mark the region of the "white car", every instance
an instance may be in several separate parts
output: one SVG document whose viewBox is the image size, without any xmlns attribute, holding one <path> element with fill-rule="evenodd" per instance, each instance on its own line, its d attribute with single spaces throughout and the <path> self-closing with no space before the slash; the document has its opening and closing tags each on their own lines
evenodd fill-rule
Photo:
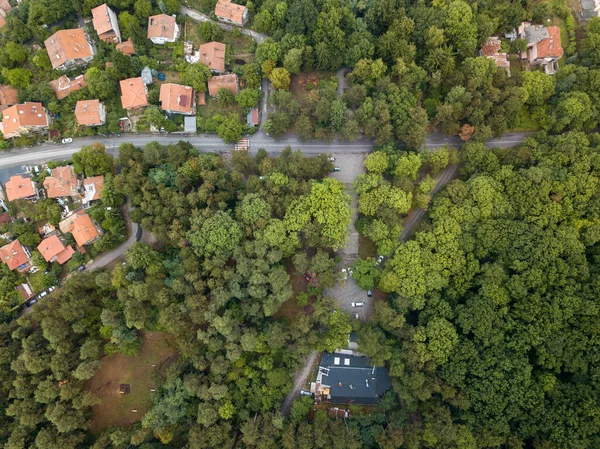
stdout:
<svg viewBox="0 0 600 449">
<path fill-rule="evenodd" d="M 63 140 L 62 138 L 62 143 L 65 144 L 72 143 L 73 141 L 73 139 L 71 138 L 64 138 Z"/>
<path fill-rule="evenodd" d="M 384 259 L 384 256 L 380 255 L 377 259 L 376 264 L 378 265 L 382 263 Z"/>
<path fill-rule="evenodd" d="M 335 157 L 328 157 L 327 160 L 331 162 L 334 162 L 336 160 Z"/>
<path fill-rule="evenodd" d="M 365 306 L 366 303 L 364 302 L 352 302 L 351 305 L 353 307 L 361 307 Z"/>
</svg>

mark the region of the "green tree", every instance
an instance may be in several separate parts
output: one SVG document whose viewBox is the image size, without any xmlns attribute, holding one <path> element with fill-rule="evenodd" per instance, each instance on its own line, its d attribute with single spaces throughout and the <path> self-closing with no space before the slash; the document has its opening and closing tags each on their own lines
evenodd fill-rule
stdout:
<svg viewBox="0 0 600 449">
<path fill-rule="evenodd" d="M 80 173 L 87 177 L 109 174 L 113 172 L 114 166 L 112 157 L 106 153 L 106 149 L 104 145 L 96 142 L 89 146 L 83 146 L 79 152 L 73 154 L 72 159 L 75 173 Z"/>
<path fill-rule="evenodd" d="M 242 231 L 238 223 L 228 214 L 221 211 L 214 213 L 211 217 L 204 219 L 197 218 L 192 220 L 192 230 L 188 236 L 190 242 L 196 253 L 201 257 L 219 256 L 230 257 L 242 238 Z"/>
<path fill-rule="evenodd" d="M 101 100 L 108 100 L 113 98 L 116 92 L 116 84 L 114 79 L 105 71 L 103 71 L 96 67 L 91 67 L 87 72 L 86 82 L 87 81 L 89 91 L 92 96 Z"/>
<path fill-rule="evenodd" d="M 207 84 L 208 80 L 212 77 L 209 68 L 202 64 L 185 64 L 181 70 L 180 68 L 180 74 L 184 83 L 187 85 L 192 87 L 195 91 L 200 92 L 207 92 Z"/>
<path fill-rule="evenodd" d="M 290 85 L 290 73 L 284 68 L 275 68 L 270 72 L 269 78 L 272 83 L 274 88 L 280 90 L 288 90 Z"/>
<path fill-rule="evenodd" d="M 237 102 L 239 106 L 246 109 L 250 108 L 254 108 L 258 106 L 261 96 L 261 90 L 248 88 L 243 90 L 235 97 L 235 101 Z"/>
</svg>

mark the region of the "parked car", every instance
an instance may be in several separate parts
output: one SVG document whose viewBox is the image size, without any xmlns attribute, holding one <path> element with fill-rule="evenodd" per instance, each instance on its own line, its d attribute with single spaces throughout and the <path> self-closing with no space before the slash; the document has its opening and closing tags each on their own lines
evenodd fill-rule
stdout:
<svg viewBox="0 0 600 449">
<path fill-rule="evenodd" d="M 361 307 L 365 306 L 366 303 L 364 302 L 352 302 L 351 305 L 353 307 Z"/>
<path fill-rule="evenodd" d="M 384 259 L 384 257 L 385 256 L 381 255 L 377 258 L 376 264 L 378 265 L 382 263 Z"/>
<path fill-rule="evenodd" d="M 46 296 L 49 293 L 46 291 L 42 291 L 38 296 L 37 298 L 40 299 Z"/>
<path fill-rule="evenodd" d="M 79 272 L 86 270 L 84 269 L 86 268 L 85 265 L 82 265 L 80 266 L 75 270 Z"/>
<path fill-rule="evenodd" d="M 72 143 L 73 141 L 73 139 L 71 138 L 64 138 L 63 140 L 62 138 L 62 143 L 65 144 Z"/>
<path fill-rule="evenodd" d="M 312 278 L 311 277 L 308 273 L 304 273 L 304 275 L 303 276 L 306 281 L 306 282 L 310 282 Z"/>
<path fill-rule="evenodd" d="M 27 301 L 26 305 L 30 307 L 31 306 L 35 304 L 36 302 L 37 304 L 37 298 L 33 298 L 28 301 Z"/>
<path fill-rule="evenodd" d="M 347 280 L 348 276 L 348 270 L 344 268 L 344 269 L 341 270 L 343 278 L 343 280 Z"/>
<path fill-rule="evenodd" d="M 331 171 L 334 172 L 342 171 L 340 170 L 342 169 L 338 166 L 334 166 Z"/>
<path fill-rule="evenodd" d="M 303 396 L 312 396 L 312 393 L 309 391 L 305 390 L 301 390 L 300 393 Z"/>
<path fill-rule="evenodd" d="M 328 157 L 327 160 L 331 162 L 334 162 L 336 160 L 335 157 Z"/>
<path fill-rule="evenodd" d="M 371 289 L 370 288 L 367 292 L 367 296 L 370 297 L 372 297 L 372 293 L 373 293 Z"/>
<path fill-rule="evenodd" d="M 53 292 L 54 291 L 56 287 L 54 286 L 52 286 L 48 288 L 49 293 L 50 292 Z"/>
</svg>

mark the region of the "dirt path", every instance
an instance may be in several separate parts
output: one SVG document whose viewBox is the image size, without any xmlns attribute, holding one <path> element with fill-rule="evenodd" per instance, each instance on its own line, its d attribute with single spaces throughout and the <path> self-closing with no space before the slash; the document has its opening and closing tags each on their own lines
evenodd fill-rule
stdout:
<svg viewBox="0 0 600 449">
<path fill-rule="evenodd" d="M 294 380 L 294 385 L 284 400 L 280 409 L 282 415 L 287 416 L 292 406 L 293 402 L 300 393 L 300 391 L 305 385 L 314 365 L 318 360 L 319 352 L 313 350 L 307 358 L 304 366 L 301 371 L 296 373 Z"/>
</svg>

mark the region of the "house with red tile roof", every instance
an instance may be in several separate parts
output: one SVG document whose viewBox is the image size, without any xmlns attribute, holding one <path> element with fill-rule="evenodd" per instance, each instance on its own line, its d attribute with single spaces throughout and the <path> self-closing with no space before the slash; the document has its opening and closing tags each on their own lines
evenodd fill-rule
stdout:
<svg viewBox="0 0 600 449">
<path fill-rule="evenodd" d="M 66 246 L 57 235 L 54 235 L 45 239 L 39 244 L 37 249 L 48 263 L 57 262 L 61 265 L 71 259 L 75 252 L 70 245 Z"/>
<path fill-rule="evenodd" d="M 120 85 L 122 94 L 121 97 L 122 107 L 128 110 L 142 108 L 148 106 L 147 87 L 140 76 L 136 78 L 131 78 L 120 81 Z"/>
<path fill-rule="evenodd" d="M 94 176 L 96 177 L 85 178 L 83 182 L 84 195 L 82 201 L 85 204 L 101 199 L 101 195 L 104 185 L 104 176 Z"/>
<path fill-rule="evenodd" d="M 91 243 L 100 237 L 100 233 L 89 216 L 85 211 L 81 210 L 71 215 L 59 223 L 60 230 L 64 233 L 70 232 L 73 236 L 78 246 L 82 247 Z"/>
<path fill-rule="evenodd" d="M 91 44 L 89 38 L 82 28 L 75 29 L 60 30 L 55 33 L 44 41 L 53 69 L 65 71 L 73 67 L 80 66 L 84 66 L 93 59 L 95 52 L 94 48 Z"/>
<path fill-rule="evenodd" d="M 510 76 L 510 63 L 506 53 L 501 52 L 501 42 L 500 38 L 496 37 L 490 37 L 483 45 L 480 51 L 480 55 L 493 59 L 495 64 L 498 68 L 502 68 L 506 70 Z"/>
<path fill-rule="evenodd" d="M 518 30 L 518 36 L 527 41 L 527 50 L 521 54 L 521 59 L 526 59 L 533 66 L 542 66 L 547 74 L 554 74 L 558 69 L 558 61 L 564 54 L 564 50 L 561 43 L 560 34 L 560 28 L 556 26 L 546 27 L 542 25 L 532 25 L 528 22 L 523 22 Z"/>
<path fill-rule="evenodd" d="M 231 0 L 218 0 L 218 1 L 215 7 L 215 14 L 220 21 L 233 24 L 239 26 L 244 26 L 248 19 L 248 9 L 244 6 L 233 3 Z"/>
<path fill-rule="evenodd" d="M 75 110 L 75 115 L 79 125 L 84 126 L 98 126 L 103 125 L 106 121 L 106 108 L 103 103 L 96 99 L 94 100 L 82 100 L 77 102 Z"/>
<path fill-rule="evenodd" d="M 160 101 L 162 110 L 170 114 L 176 114 L 191 115 L 195 113 L 195 96 L 194 91 L 191 87 L 170 83 L 161 84 L 159 101 Z"/>
<path fill-rule="evenodd" d="M 8 13 L 12 8 L 8 0 L 0 0 L 0 28 L 4 26 L 6 23 L 6 19 L 5 21 L 6 16 Z"/>
<path fill-rule="evenodd" d="M 54 92 L 58 100 L 60 100 L 68 96 L 70 93 L 78 91 L 87 86 L 86 75 L 84 74 L 71 79 L 65 75 L 63 75 L 57 79 L 52 81 L 48 83 Z"/>
<path fill-rule="evenodd" d="M 116 45 L 116 50 L 119 51 L 124 54 L 129 56 L 135 54 L 135 48 L 133 43 L 131 39 L 129 39 Z"/>
<path fill-rule="evenodd" d="M 75 196 L 78 194 L 78 180 L 73 171 L 73 167 L 69 165 L 70 166 L 63 166 L 52 169 L 51 175 L 45 178 L 43 182 L 44 187 L 46 190 L 48 198 L 57 198 Z"/>
<path fill-rule="evenodd" d="M 121 43 L 121 37 L 117 17 L 113 10 L 105 3 L 97 7 L 92 9 L 93 24 L 94 28 L 98 34 L 98 37 L 105 42 L 110 43 Z"/>
<path fill-rule="evenodd" d="M 236 74 L 226 74 L 228 75 L 213 76 L 208 82 L 208 90 L 210 96 L 217 96 L 220 89 L 224 88 L 230 91 L 235 95 L 237 95 L 239 91 L 239 87 L 238 78 Z"/>
<path fill-rule="evenodd" d="M 30 256 L 29 252 L 21 244 L 17 239 L 0 248 L 0 257 L 3 263 L 7 265 L 10 270 L 14 270 L 16 269 L 20 272 L 25 272 L 31 267 Z"/>
<path fill-rule="evenodd" d="M 225 70 L 225 61 L 226 45 L 219 42 L 208 42 L 208 43 L 200 45 L 199 50 L 199 61 L 210 69 L 213 73 L 223 73 Z"/>
<path fill-rule="evenodd" d="M 15 175 L 10 177 L 9 181 L 5 185 L 5 190 L 7 198 L 9 202 L 20 199 L 37 199 L 38 196 L 36 186 L 31 178 L 20 175 Z"/>
<path fill-rule="evenodd" d="M 44 132 L 49 129 L 51 121 L 50 117 L 41 103 L 37 102 L 25 102 L 27 103 L 14 105 L 6 109 L 2 113 L 2 121 L 0 125 L 0 131 L 4 134 L 4 138 L 20 137 L 22 135 L 35 132 Z"/>
<path fill-rule="evenodd" d="M 0 111 L 3 111 L 8 108 L 8 107 L 18 103 L 18 90 L 13 88 L 9 85 L 0 85 Z"/>
<path fill-rule="evenodd" d="M 179 38 L 180 32 L 180 28 L 176 21 L 175 15 L 171 16 L 164 14 L 157 15 L 151 16 L 148 19 L 148 28 L 147 37 L 155 44 L 163 45 L 168 42 L 174 42 Z"/>
</svg>

